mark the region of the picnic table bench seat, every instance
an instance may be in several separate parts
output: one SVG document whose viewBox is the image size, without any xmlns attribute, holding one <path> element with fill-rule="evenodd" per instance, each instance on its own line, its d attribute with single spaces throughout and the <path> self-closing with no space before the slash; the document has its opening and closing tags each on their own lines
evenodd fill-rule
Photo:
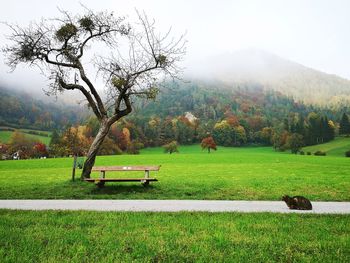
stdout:
<svg viewBox="0 0 350 263">
<path fill-rule="evenodd" d="M 104 187 L 105 182 L 135 182 L 139 181 L 140 182 L 145 186 L 149 185 L 149 182 L 154 181 L 159 181 L 155 178 L 150 178 L 149 176 L 149 172 L 152 171 L 159 171 L 160 167 L 161 166 L 101 166 L 99 167 L 94 167 L 92 168 L 92 172 L 100 172 L 100 178 L 86 178 L 84 179 L 85 181 L 94 183 L 99 187 Z M 124 172 L 131 171 L 144 171 L 145 173 L 144 177 L 140 178 L 106 178 L 105 175 L 107 171 L 120 171 Z"/>
</svg>

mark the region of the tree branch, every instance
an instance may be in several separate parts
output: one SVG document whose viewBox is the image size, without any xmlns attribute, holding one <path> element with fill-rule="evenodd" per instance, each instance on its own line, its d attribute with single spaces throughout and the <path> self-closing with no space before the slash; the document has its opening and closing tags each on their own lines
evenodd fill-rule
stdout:
<svg viewBox="0 0 350 263">
<path fill-rule="evenodd" d="M 54 61 L 49 59 L 48 55 L 46 54 L 42 54 L 42 55 L 47 63 L 57 66 L 68 67 L 73 68 L 77 68 L 79 67 L 75 64 L 72 64 L 61 62 Z"/>
<path fill-rule="evenodd" d="M 94 86 L 86 75 L 83 67 L 79 60 L 77 60 L 77 67 L 80 73 L 80 75 L 82 79 L 88 86 L 97 103 L 98 108 L 100 113 L 104 116 L 107 116 L 107 113 L 105 109 L 102 101 Z"/>
<path fill-rule="evenodd" d="M 132 107 L 130 99 L 128 95 L 125 95 L 123 98 L 126 108 L 122 110 L 118 110 L 113 116 L 108 119 L 108 124 L 111 125 L 121 118 L 127 115 L 132 112 Z"/>
<path fill-rule="evenodd" d="M 98 109 L 96 104 L 90 93 L 81 85 L 75 84 L 68 84 L 60 77 L 58 77 L 58 83 L 63 89 L 70 90 L 78 89 L 79 90 L 82 92 L 88 101 L 93 111 L 98 119 L 101 120 L 102 118 L 102 116 Z"/>
</svg>

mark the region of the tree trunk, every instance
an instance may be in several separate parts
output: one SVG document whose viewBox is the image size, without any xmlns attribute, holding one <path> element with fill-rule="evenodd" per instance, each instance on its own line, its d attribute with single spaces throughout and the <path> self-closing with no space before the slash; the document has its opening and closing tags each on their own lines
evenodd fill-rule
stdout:
<svg viewBox="0 0 350 263">
<path fill-rule="evenodd" d="M 108 133 L 110 126 L 107 122 L 107 120 L 102 120 L 100 124 L 100 127 L 98 132 L 92 144 L 91 145 L 87 155 L 86 161 L 85 161 L 81 177 L 82 181 L 85 178 L 90 178 L 90 176 L 91 170 L 95 162 L 95 161 L 98 151 L 104 140 L 104 139 Z"/>
</svg>

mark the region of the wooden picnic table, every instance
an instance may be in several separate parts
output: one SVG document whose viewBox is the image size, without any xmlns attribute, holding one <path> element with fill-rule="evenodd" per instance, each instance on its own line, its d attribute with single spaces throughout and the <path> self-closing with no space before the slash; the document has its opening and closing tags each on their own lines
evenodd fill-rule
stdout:
<svg viewBox="0 0 350 263">
<path fill-rule="evenodd" d="M 105 182 L 140 182 L 145 186 L 149 185 L 149 182 L 154 181 L 159 181 L 155 178 L 150 178 L 150 171 L 159 171 L 160 167 L 161 166 L 101 166 L 99 167 L 94 167 L 92 168 L 92 172 L 100 172 L 100 178 L 86 178 L 84 179 L 85 181 L 94 183 L 99 187 L 104 187 Z M 105 176 L 107 171 L 119 171 L 123 172 L 134 171 L 144 171 L 144 177 L 140 178 L 106 178 Z"/>
</svg>

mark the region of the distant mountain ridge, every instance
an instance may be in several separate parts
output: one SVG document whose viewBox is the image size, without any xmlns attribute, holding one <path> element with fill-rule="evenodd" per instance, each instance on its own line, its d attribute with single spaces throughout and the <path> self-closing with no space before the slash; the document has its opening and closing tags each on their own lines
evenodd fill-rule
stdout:
<svg viewBox="0 0 350 263">
<path fill-rule="evenodd" d="M 249 49 L 217 56 L 200 62 L 196 70 L 188 75 L 194 80 L 203 78 L 212 81 L 220 81 L 228 87 L 234 87 L 246 84 L 256 84 L 261 86 L 265 89 L 270 89 L 281 92 L 283 94 L 291 96 L 297 100 L 310 104 L 325 105 L 348 105 L 350 101 L 350 80 L 345 79 L 338 76 L 321 72 L 261 50 Z"/>
</svg>

